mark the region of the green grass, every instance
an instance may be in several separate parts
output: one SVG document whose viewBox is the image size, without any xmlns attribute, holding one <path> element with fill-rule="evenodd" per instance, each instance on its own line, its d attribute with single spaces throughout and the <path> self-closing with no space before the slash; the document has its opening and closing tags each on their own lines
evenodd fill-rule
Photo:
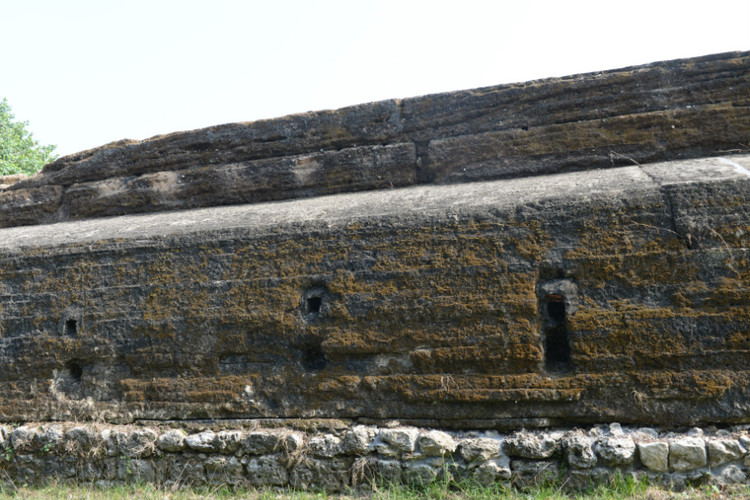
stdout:
<svg viewBox="0 0 750 500">
<path fill-rule="evenodd" d="M 647 479 L 637 480 L 633 476 L 616 473 L 603 483 L 578 492 L 567 491 L 559 480 L 518 490 L 498 483 L 488 486 L 482 486 L 474 482 L 458 481 L 447 475 L 425 486 L 410 486 L 387 484 L 372 484 L 362 488 L 342 493 L 332 494 L 285 489 L 259 489 L 221 485 L 200 487 L 176 486 L 156 486 L 148 483 L 136 484 L 109 484 L 104 486 L 55 482 L 42 486 L 32 486 L 15 484 L 8 479 L 0 482 L 0 500 L 13 498 L 34 499 L 71 499 L 108 500 L 159 499 L 182 500 L 204 499 L 301 500 L 320 500 L 324 499 L 347 500 L 363 499 L 370 500 L 569 500 L 615 500 L 638 499 L 660 500 L 676 498 L 689 500 L 742 499 L 750 498 L 750 484 L 723 488 L 715 486 L 695 487 L 682 492 L 673 492 L 651 483 Z"/>
<path fill-rule="evenodd" d="M 332 494 L 286 490 L 231 488 L 224 486 L 196 488 L 183 487 L 179 488 L 159 487 L 148 484 L 124 484 L 101 487 L 93 485 L 82 485 L 55 483 L 45 486 L 14 485 L 7 482 L 0 483 L 0 499 L 77 499 L 100 500 L 168 499 L 174 500 L 215 499 L 245 499 L 260 500 L 281 499 L 285 500 L 354 499 L 383 500 L 505 500 L 610 500 L 643 499 L 658 500 L 675 498 L 695 500 L 700 499 L 750 498 L 750 485 L 722 489 L 710 486 L 691 489 L 677 494 L 643 482 L 620 478 L 609 484 L 596 487 L 584 492 L 566 493 L 554 485 L 537 486 L 523 492 L 498 485 L 484 487 L 474 484 L 449 483 L 437 482 L 425 487 L 412 487 L 388 485 L 340 494 Z"/>
</svg>

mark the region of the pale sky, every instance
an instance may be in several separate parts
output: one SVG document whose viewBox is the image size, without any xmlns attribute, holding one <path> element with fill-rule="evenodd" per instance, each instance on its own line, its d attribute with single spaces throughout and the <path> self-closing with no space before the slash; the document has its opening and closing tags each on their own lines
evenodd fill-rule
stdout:
<svg viewBox="0 0 750 500">
<path fill-rule="evenodd" d="M 57 154 L 65 155 L 124 138 L 141 139 L 164 133 L 368 102 L 615 68 L 663 60 L 737 50 L 750 50 L 750 0 L 667 0 L 591 1 L 565 0 L 461 1 L 252 0 L 0 0 L 0 32 L 4 47 L 0 71 L 0 98 L 6 97 L 18 120 L 26 120 L 39 143 L 58 145 Z"/>
</svg>

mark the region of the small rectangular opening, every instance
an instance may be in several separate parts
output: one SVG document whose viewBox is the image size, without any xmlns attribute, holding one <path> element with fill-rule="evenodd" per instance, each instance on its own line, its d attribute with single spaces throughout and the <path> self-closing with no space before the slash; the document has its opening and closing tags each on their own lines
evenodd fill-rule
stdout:
<svg viewBox="0 0 750 500">
<path fill-rule="evenodd" d="M 77 333 L 77 320 L 72 318 L 66 320 L 64 330 L 67 335 L 75 336 Z"/>
<path fill-rule="evenodd" d="M 545 297 L 544 326 L 544 345 L 545 367 L 547 371 L 558 373 L 570 371 L 571 367 L 571 355 L 570 340 L 566 325 L 566 321 L 565 304 L 562 296 L 555 294 L 551 294 Z"/>
<path fill-rule="evenodd" d="M 308 314 L 319 314 L 321 309 L 322 301 L 322 297 L 318 296 L 307 297 L 307 310 Z"/>
</svg>

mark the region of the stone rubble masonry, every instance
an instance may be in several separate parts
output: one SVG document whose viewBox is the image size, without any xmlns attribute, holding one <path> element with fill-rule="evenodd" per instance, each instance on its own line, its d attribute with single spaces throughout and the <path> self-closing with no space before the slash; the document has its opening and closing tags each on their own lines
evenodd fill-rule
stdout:
<svg viewBox="0 0 750 500">
<path fill-rule="evenodd" d="M 0 466 L 12 477 L 30 483 L 39 483 L 51 477 L 105 484 L 142 481 L 163 485 L 187 484 L 192 485 L 217 484 L 264 487 L 291 487 L 332 492 L 387 482 L 423 485 L 437 480 L 468 479 L 487 485 L 495 482 L 520 487 L 547 480 L 558 482 L 568 488 L 587 487 L 620 475 L 660 483 L 676 489 L 702 484 L 722 485 L 748 483 L 750 453 L 744 445 L 750 438 L 748 425 L 709 430 L 698 435 L 628 427 L 615 432 L 608 426 L 559 430 L 526 431 L 504 434 L 493 431 L 445 431 L 400 426 L 380 428 L 320 420 L 302 429 L 285 427 L 265 428 L 206 428 L 194 422 L 188 430 L 172 427 L 180 422 L 161 423 L 146 427 L 61 422 L 0 427 L 3 450 Z M 355 434 L 364 446 L 356 449 L 344 445 Z M 580 457 L 583 449 L 586 460 L 570 460 L 570 456 Z M 293 447 L 289 447 L 289 436 L 295 436 Z"/>
</svg>

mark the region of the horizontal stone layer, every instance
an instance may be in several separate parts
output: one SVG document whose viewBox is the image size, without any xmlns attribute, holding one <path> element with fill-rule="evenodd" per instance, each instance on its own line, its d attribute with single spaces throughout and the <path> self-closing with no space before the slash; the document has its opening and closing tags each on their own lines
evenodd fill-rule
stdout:
<svg viewBox="0 0 750 500">
<path fill-rule="evenodd" d="M 750 222 L 750 155 L 732 156 L 468 184 L 410 187 L 274 202 L 0 229 L 0 420 L 9 421 L 88 419 L 127 423 L 141 419 L 260 418 L 346 418 L 375 424 L 390 419 L 443 428 L 511 428 L 619 420 L 628 423 L 685 425 L 750 422 L 750 327 Z"/>
<path fill-rule="evenodd" d="M 0 190 L 0 228 L 105 216 L 257 202 L 430 183 L 441 184 L 547 174 L 748 151 L 747 139 L 750 129 L 750 52 L 736 52 L 589 74 L 360 105 L 333 111 L 314 112 L 251 123 L 232 124 L 156 137 L 143 141 L 122 141 L 61 158 L 30 179 Z"/>
<path fill-rule="evenodd" d="M 659 483 L 676 489 L 704 484 L 719 486 L 747 484 L 750 471 L 750 436 L 746 425 L 720 430 L 691 429 L 688 433 L 650 428 L 623 428 L 618 424 L 571 430 L 521 431 L 506 434 L 478 431 L 447 431 L 394 425 L 379 427 L 320 420 L 311 422 L 297 421 L 295 427 L 284 427 L 281 421 L 274 427 L 262 427 L 250 422 L 231 422 L 218 425 L 167 423 L 142 426 L 114 426 L 75 423 L 33 424 L 0 427 L 0 443 L 5 451 L 2 460 L 6 477 L 16 482 L 38 483 L 54 479 L 105 484 L 136 481 L 175 486 L 214 484 L 263 487 L 288 487 L 336 492 L 359 487 L 381 487 L 392 482 L 423 486 L 435 481 L 472 480 L 486 486 L 497 483 L 519 487 L 555 482 L 567 489 L 587 488 L 623 476 Z"/>
</svg>

